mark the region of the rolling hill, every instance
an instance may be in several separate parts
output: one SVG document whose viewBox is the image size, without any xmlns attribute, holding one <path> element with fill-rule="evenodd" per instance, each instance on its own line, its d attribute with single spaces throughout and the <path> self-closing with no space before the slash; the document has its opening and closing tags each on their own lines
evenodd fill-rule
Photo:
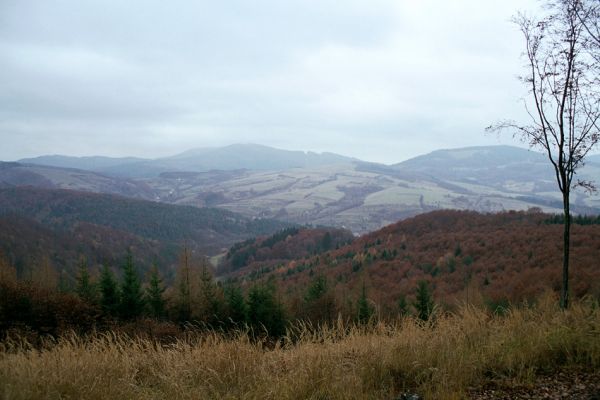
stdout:
<svg viewBox="0 0 600 400">
<path fill-rule="evenodd" d="M 383 314 L 396 314 L 399 299 L 406 297 L 409 303 L 413 300 L 417 281 L 428 281 L 438 303 L 450 306 L 466 302 L 484 302 L 494 305 L 533 300 L 547 290 L 557 290 L 561 283 L 562 251 L 562 225 L 553 223 L 549 215 L 536 212 L 509 212 L 493 214 L 482 214 L 471 211 L 442 210 L 423 214 L 397 223 L 358 238 L 348 245 L 287 261 L 276 259 L 249 260 L 244 266 L 230 273 L 229 278 L 242 283 L 250 283 L 275 277 L 282 291 L 291 297 L 303 298 L 304 294 L 315 277 L 326 277 L 329 287 L 336 296 L 337 304 L 342 306 L 350 299 L 357 298 L 364 284 L 370 298 Z M 586 295 L 600 296 L 600 262 L 597 256 L 600 245 L 600 224 L 572 226 L 571 287 L 574 297 Z"/>
<path fill-rule="evenodd" d="M 20 259 L 24 263 L 31 262 L 35 255 L 53 255 L 55 263 L 73 267 L 76 262 L 76 253 L 86 254 L 93 263 L 113 262 L 123 256 L 128 246 L 135 248 L 148 267 L 153 257 L 158 257 L 165 269 L 176 262 L 179 251 L 185 245 L 197 254 L 213 255 L 221 252 L 234 243 L 248 238 L 275 232 L 290 225 L 282 222 L 264 219 L 250 219 L 225 210 L 172 205 L 103 194 L 27 187 L 0 188 L 0 216 L 3 222 L 0 234 L 5 253 L 9 254 L 15 262 Z"/>
<path fill-rule="evenodd" d="M 78 169 L 11 162 L 0 162 L 0 188 L 29 186 L 50 189 L 66 189 L 99 193 L 119 195 L 134 198 L 151 200 L 156 197 L 155 190 L 144 182 L 107 176 L 95 172 Z"/>
</svg>

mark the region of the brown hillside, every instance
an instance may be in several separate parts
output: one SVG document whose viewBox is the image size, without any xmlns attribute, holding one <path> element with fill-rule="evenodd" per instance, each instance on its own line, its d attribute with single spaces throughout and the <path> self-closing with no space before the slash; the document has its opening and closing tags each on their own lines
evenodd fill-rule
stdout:
<svg viewBox="0 0 600 400">
<path fill-rule="evenodd" d="M 220 266 L 221 273 L 229 273 L 242 269 L 241 274 L 254 271 L 266 265 L 281 265 L 292 260 L 304 258 L 334 249 L 349 243 L 354 239 L 352 232 L 346 230 L 334 228 L 305 228 L 291 227 L 282 230 L 270 236 L 255 238 L 236 244 L 230 248 Z"/>
<path fill-rule="evenodd" d="M 349 245 L 317 255 L 289 261 L 284 264 L 268 261 L 251 263 L 250 271 L 246 268 L 237 278 L 249 281 L 276 275 L 286 293 L 302 296 L 314 275 L 325 275 L 342 305 L 356 297 L 363 283 L 367 286 L 369 298 L 377 305 L 382 313 L 395 313 L 398 299 L 404 295 L 411 301 L 418 281 L 425 280 L 429 282 L 437 302 L 446 305 L 484 300 L 491 304 L 503 304 L 509 302 L 531 301 L 546 290 L 558 290 L 560 285 L 561 262 L 562 224 L 548 224 L 549 214 L 514 212 L 494 214 L 483 214 L 467 211 L 436 211 L 405 220 L 359 238 Z M 600 225 L 574 225 L 572 229 L 571 292 L 577 297 L 588 294 L 600 296 Z"/>
</svg>

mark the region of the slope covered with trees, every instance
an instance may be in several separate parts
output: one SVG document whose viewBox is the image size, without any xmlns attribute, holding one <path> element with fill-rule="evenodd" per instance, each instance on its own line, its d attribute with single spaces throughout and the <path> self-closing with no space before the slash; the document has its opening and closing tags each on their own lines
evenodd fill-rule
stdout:
<svg viewBox="0 0 600 400">
<path fill-rule="evenodd" d="M 46 260 L 59 272 L 65 271 L 72 281 L 77 261 L 84 255 L 91 265 L 98 267 L 105 263 L 113 265 L 130 247 L 141 260 L 146 271 L 154 259 L 166 275 L 173 275 L 169 267 L 176 263 L 179 251 L 185 245 L 198 254 L 213 255 L 236 242 L 247 238 L 271 233 L 290 225 L 273 220 L 245 218 L 234 213 L 217 209 L 176 206 L 109 195 L 65 190 L 55 190 L 26 187 L 0 189 L 0 248 L 18 270 L 19 274 L 30 274 L 38 268 L 42 260 Z"/>
<path fill-rule="evenodd" d="M 556 291 L 560 288 L 561 254 L 561 227 L 553 216 L 536 212 L 512 212 L 496 214 L 482 214 L 464 211 L 436 211 L 402 221 L 357 239 L 349 245 L 316 255 L 311 255 L 284 263 L 255 262 L 231 276 L 237 282 L 249 282 L 276 277 L 283 291 L 291 298 L 301 299 L 319 277 L 326 280 L 328 289 L 335 300 L 336 311 L 357 312 L 358 300 L 364 287 L 369 302 L 375 310 L 383 315 L 397 315 L 407 309 L 418 311 L 413 307 L 420 282 L 426 282 L 436 304 L 450 307 L 463 302 L 486 304 L 495 307 L 513 302 L 533 301 L 546 290 Z M 572 254 L 573 276 L 572 294 L 576 297 L 587 295 L 600 296 L 600 262 L 597 257 L 600 246 L 600 225 L 592 224 L 594 218 L 580 219 L 586 225 L 574 225 L 573 230 L 573 250 Z"/>
<path fill-rule="evenodd" d="M 306 257 L 334 249 L 351 242 L 354 238 L 350 231 L 333 228 L 315 228 L 311 229 L 305 228 L 290 227 L 282 230 L 270 236 L 251 239 L 238 243 L 230 248 L 220 266 L 220 273 L 237 271 L 241 268 L 246 268 L 250 270 L 254 267 L 276 264 Z"/>
</svg>

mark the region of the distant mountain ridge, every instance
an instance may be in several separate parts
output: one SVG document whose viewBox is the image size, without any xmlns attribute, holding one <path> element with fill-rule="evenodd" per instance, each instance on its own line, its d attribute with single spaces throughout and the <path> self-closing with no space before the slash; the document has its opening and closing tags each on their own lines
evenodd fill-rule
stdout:
<svg viewBox="0 0 600 400">
<path fill-rule="evenodd" d="M 42 165 L 66 168 L 76 168 L 124 178 L 146 178 L 156 176 L 165 172 L 206 172 L 212 170 L 236 170 L 240 169 L 255 170 L 281 170 L 293 168 L 303 168 L 337 164 L 346 164 L 359 160 L 331 153 L 319 153 L 276 149 L 271 147 L 254 144 L 235 144 L 223 147 L 193 149 L 168 157 L 153 159 L 146 159 L 130 157 L 116 158 L 96 156 L 92 157 L 44 156 L 19 160 L 20 163 Z"/>
<path fill-rule="evenodd" d="M 51 166 L 63 168 L 72 168 L 93 171 L 100 171 L 114 167 L 149 161 L 146 159 L 134 157 L 126 157 L 120 158 L 100 156 L 85 156 L 81 157 L 58 155 L 47 155 L 37 157 L 18 160 L 19 163 Z"/>
</svg>

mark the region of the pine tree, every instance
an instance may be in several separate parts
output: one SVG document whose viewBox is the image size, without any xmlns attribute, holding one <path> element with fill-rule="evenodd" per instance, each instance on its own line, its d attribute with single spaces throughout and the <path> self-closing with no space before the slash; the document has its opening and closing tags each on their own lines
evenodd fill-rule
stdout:
<svg viewBox="0 0 600 400">
<path fill-rule="evenodd" d="M 123 281 L 121 287 L 120 316 L 124 319 L 133 319 L 141 315 L 144 305 L 144 300 L 141 288 L 141 284 L 133 262 L 133 257 L 130 251 L 128 251 L 123 269 Z"/>
<path fill-rule="evenodd" d="M 365 283 L 363 282 L 361 294 L 358 301 L 358 321 L 361 323 L 366 323 L 370 321 L 374 313 L 374 309 L 369 303 L 367 298 L 366 289 Z"/>
<path fill-rule="evenodd" d="M 431 293 L 430 293 L 427 281 L 423 280 L 418 282 L 417 292 L 416 295 L 416 299 L 413 305 L 417 311 L 417 315 L 421 320 L 426 321 L 430 318 L 434 305 Z"/>
<path fill-rule="evenodd" d="M 96 292 L 96 288 L 91 281 L 88 269 L 87 261 L 82 257 L 80 260 L 78 267 L 77 282 L 76 292 L 79 297 L 83 300 L 89 303 L 94 303 L 97 299 Z"/>
<path fill-rule="evenodd" d="M 328 286 L 326 276 L 319 275 L 311 283 L 304 298 L 305 317 L 316 323 L 333 320 L 336 306 L 335 299 Z"/>
<path fill-rule="evenodd" d="M 408 315 L 408 308 L 409 306 L 405 295 L 401 295 L 398 300 L 398 311 L 400 315 L 400 316 L 404 316 Z"/>
<path fill-rule="evenodd" d="M 325 252 L 331 249 L 333 241 L 330 232 L 326 232 L 323 237 L 321 243 L 321 251 Z"/>
<path fill-rule="evenodd" d="M 177 273 L 177 277 L 178 287 L 176 304 L 177 306 L 177 317 L 180 322 L 185 322 L 191 320 L 191 271 L 189 251 L 185 246 L 180 257 L 180 264 Z"/>
<path fill-rule="evenodd" d="M 100 289 L 100 301 L 102 309 L 106 314 L 113 316 L 117 316 L 120 302 L 120 296 L 116 280 L 112 271 L 107 265 L 104 265 L 100 275 L 99 287 Z"/>
<path fill-rule="evenodd" d="M 285 314 L 282 305 L 275 297 L 276 288 L 273 282 L 255 285 L 251 288 L 248 295 L 248 319 L 250 324 L 254 329 L 257 334 L 265 330 L 269 336 L 279 337 L 285 334 L 286 323 Z"/>
<path fill-rule="evenodd" d="M 161 319 L 165 314 L 165 301 L 163 297 L 163 294 L 166 288 L 163 286 L 161 277 L 160 277 L 157 266 L 153 265 L 151 272 L 148 289 L 147 287 L 146 292 L 146 300 L 149 307 L 150 314 L 155 318 Z"/>
<path fill-rule="evenodd" d="M 314 279 L 312 283 L 309 287 L 307 293 L 305 297 L 305 302 L 310 303 L 316 301 L 322 297 L 326 293 L 327 289 L 327 282 L 325 276 L 320 275 Z"/>
<path fill-rule="evenodd" d="M 213 277 L 208 268 L 206 261 L 204 261 L 200 273 L 200 304 L 202 320 L 209 326 L 215 326 L 221 319 L 221 303 L 218 298 L 217 293 L 217 288 L 214 282 Z"/>
<path fill-rule="evenodd" d="M 225 288 L 225 295 L 227 319 L 230 324 L 234 326 L 240 327 L 247 323 L 248 319 L 248 308 L 242 291 L 239 286 L 230 285 Z"/>
</svg>

